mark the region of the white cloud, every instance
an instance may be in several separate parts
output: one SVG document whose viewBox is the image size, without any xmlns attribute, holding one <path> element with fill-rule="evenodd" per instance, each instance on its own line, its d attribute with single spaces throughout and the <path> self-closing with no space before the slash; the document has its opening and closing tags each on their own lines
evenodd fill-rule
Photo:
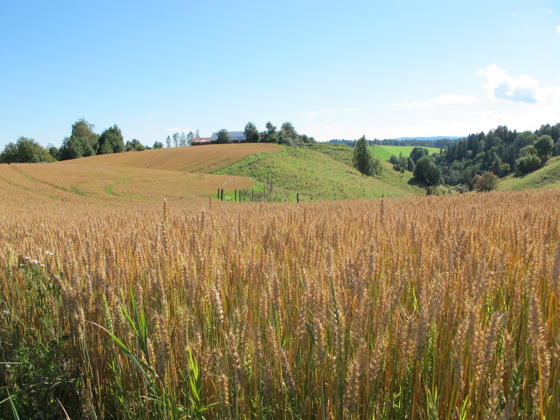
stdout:
<svg viewBox="0 0 560 420">
<path fill-rule="evenodd" d="M 345 108 L 347 109 L 326 110 L 321 110 L 308 112 L 300 114 L 302 116 L 312 117 L 328 115 L 353 112 L 358 111 L 362 108 Z"/>
<path fill-rule="evenodd" d="M 556 34 L 560 34 L 560 25 L 556 27 Z"/>
<path fill-rule="evenodd" d="M 509 75 L 502 69 L 495 64 L 491 64 L 484 70 L 477 71 L 477 74 L 487 77 L 487 82 L 482 86 L 486 88 L 491 99 L 505 99 L 513 102 L 536 103 L 539 90 L 538 81 L 527 75 L 522 75 L 516 78 Z"/>
<path fill-rule="evenodd" d="M 504 99 L 511 102 L 517 102 L 530 104 L 551 105 L 556 106 L 560 105 L 560 87 L 540 87 L 537 80 L 528 75 L 523 75 L 516 78 L 509 75 L 505 71 L 495 64 L 488 66 L 486 70 L 480 70 L 476 73 L 486 77 L 487 81 L 483 86 L 488 92 L 490 99 Z"/>
<path fill-rule="evenodd" d="M 477 98 L 472 95 L 466 95 L 454 94 L 450 93 L 441 95 L 436 98 L 431 100 L 414 102 L 399 105 L 403 108 L 426 108 L 431 107 L 435 105 L 469 105 L 473 104 L 477 102 Z"/>
</svg>

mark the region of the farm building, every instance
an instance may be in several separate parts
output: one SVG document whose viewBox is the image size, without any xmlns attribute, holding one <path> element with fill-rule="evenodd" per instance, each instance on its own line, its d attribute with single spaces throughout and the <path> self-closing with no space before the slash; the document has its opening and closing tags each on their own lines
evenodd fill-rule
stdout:
<svg viewBox="0 0 560 420">
<path fill-rule="evenodd" d="M 215 143 L 216 142 L 212 142 L 212 138 L 211 137 L 207 137 L 203 138 L 199 137 L 200 138 L 193 138 L 192 141 L 192 145 L 202 145 Z"/>
<path fill-rule="evenodd" d="M 205 137 L 193 138 L 192 143 L 194 145 L 218 144 L 218 132 L 214 132 L 211 137 Z M 246 142 L 246 138 L 243 131 L 227 131 L 230 138 L 230 143 L 239 143 Z"/>
<path fill-rule="evenodd" d="M 228 134 L 232 143 L 239 143 L 244 142 L 247 140 L 243 131 L 228 131 Z M 216 142 L 218 137 L 218 132 L 214 132 L 212 135 L 212 142 Z"/>
</svg>

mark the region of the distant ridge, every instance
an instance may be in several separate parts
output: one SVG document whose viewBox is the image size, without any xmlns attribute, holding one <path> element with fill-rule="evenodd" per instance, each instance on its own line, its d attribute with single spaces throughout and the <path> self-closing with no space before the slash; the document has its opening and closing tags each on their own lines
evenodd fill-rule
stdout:
<svg viewBox="0 0 560 420">
<path fill-rule="evenodd" d="M 402 137 L 394 139 L 389 139 L 392 140 L 399 140 L 397 141 L 406 140 L 424 140 L 431 141 L 447 139 L 452 140 L 456 140 L 467 137 L 465 136 L 460 137 L 450 136 L 435 136 L 431 137 Z"/>
<path fill-rule="evenodd" d="M 433 136 L 431 137 L 404 137 L 389 139 L 376 139 L 374 140 L 388 141 L 386 140 L 393 141 L 400 141 L 413 140 L 426 141 L 449 140 L 458 140 L 467 137 L 465 136 L 460 137 L 454 136 Z M 341 139 L 332 139 L 324 143 L 337 143 L 348 142 L 352 142 L 355 140 Z M 367 139 L 370 141 L 372 139 Z"/>
<path fill-rule="evenodd" d="M 395 139 L 373 139 L 375 140 L 368 139 L 368 142 L 372 145 L 399 146 L 428 147 L 432 147 L 445 149 L 458 140 L 465 137 L 458 137 L 434 136 L 432 137 L 403 137 Z M 338 139 L 332 139 L 326 143 L 333 145 L 341 145 L 354 146 L 354 140 Z"/>
</svg>

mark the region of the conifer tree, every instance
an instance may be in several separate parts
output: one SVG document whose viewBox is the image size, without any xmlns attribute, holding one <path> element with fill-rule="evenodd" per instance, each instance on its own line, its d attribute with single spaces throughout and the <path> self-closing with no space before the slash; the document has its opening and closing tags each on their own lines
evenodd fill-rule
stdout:
<svg viewBox="0 0 560 420">
<path fill-rule="evenodd" d="M 354 150 L 353 159 L 353 164 L 356 169 L 363 175 L 369 176 L 370 175 L 374 176 L 379 174 L 381 170 L 379 159 L 375 159 L 372 155 L 368 148 L 368 143 L 363 135 L 356 143 Z"/>
</svg>

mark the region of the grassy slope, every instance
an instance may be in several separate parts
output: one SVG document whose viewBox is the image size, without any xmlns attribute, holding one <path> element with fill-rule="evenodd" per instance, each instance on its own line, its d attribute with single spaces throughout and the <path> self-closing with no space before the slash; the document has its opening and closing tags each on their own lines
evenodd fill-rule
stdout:
<svg viewBox="0 0 560 420">
<path fill-rule="evenodd" d="M 382 160 L 383 161 L 388 161 L 391 157 L 394 154 L 390 152 L 386 150 L 385 150 L 383 146 L 375 145 L 373 146 L 369 146 L 369 148 L 373 155 L 374 156 Z"/>
<path fill-rule="evenodd" d="M 248 176 L 263 183 L 272 183 L 276 199 L 293 201 L 298 191 L 302 200 L 331 200 L 357 198 L 400 197 L 408 197 L 425 192 L 422 188 L 408 183 L 411 177 L 410 173 L 401 174 L 393 170 L 390 164 L 382 162 L 384 170 L 381 178 L 363 177 L 355 169 L 347 164 L 351 162 L 352 154 L 352 148 L 336 146 L 317 145 L 306 149 L 298 148 L 285 148 L 282 153 L 256 155 L 249 157 L 215 173 Z"/>
<path fill-rule="evenodd" d="M 519 177 L 509 176 L 500 181 L 497 189 L 501 191 L 511 191 L 535 188 L 560 188 L 560 158 L 552 158 L 546 166 L 538 170 L 523 177 Z"/>
<path fill-rule="evenodd" d="M 389 153 L 398 157 L 400 153 L 402 153 L 404 157 L 408 157 L 414 148 L 414 146 L 378 146 Z M 427 149 L 428 149 L 430 154 L 439 154 L 440 150 L 439 148 L 425 147 L 422 148 Z"/>
<path fill-rule="evenodd" d="M 369 147 L 375 157 L 377 157 L 382 160 L 388 161 L 393 155 L 397 157 L 402 153 L 403 157 L 408 157 L 414 148 L 413 146 L 383 146 L 375 145 Z M 424 147 L 429 150 L 430 154 L 436 154 L 440 152 L 440 149 L 436 148 Z"/>
</svg>

